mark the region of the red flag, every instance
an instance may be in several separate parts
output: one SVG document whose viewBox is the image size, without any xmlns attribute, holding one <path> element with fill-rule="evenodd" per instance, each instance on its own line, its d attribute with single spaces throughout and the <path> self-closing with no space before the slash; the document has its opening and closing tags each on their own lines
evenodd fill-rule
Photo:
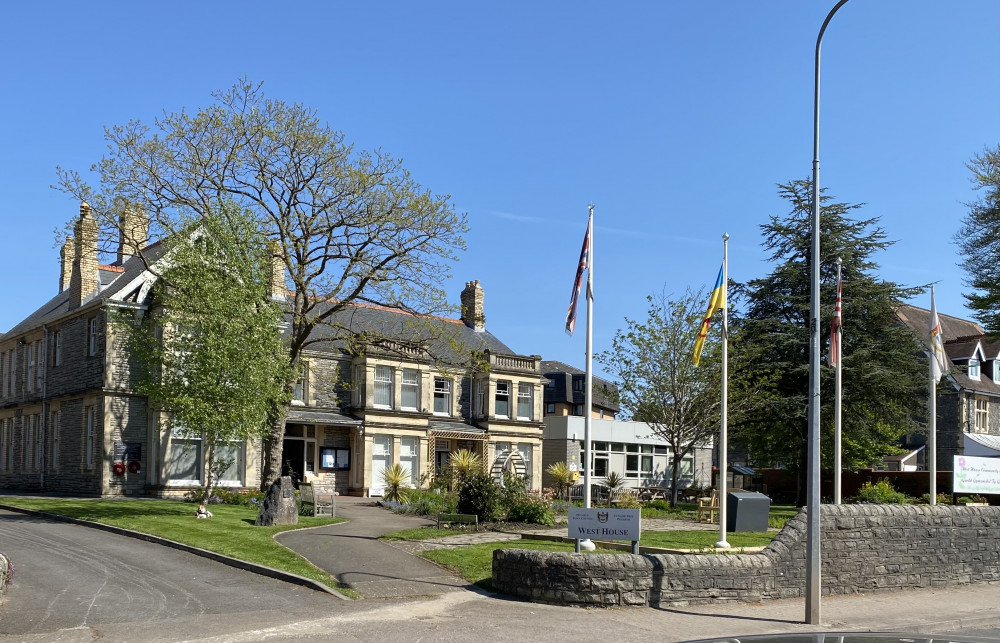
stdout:
<svg viewBox="0 0 1000 643">
<path fill-rule="evenodd" d="M 837 298 L 831 328 L 831 336 L 829 362 L 830 368 L 836 368 L 841 356 L 840 335 L 842 327 L 842 286 L 841 277 L 838 268 Z"/>
<path fill-rule="evenodd" d="M 582 285 L 583 271 L 589 268 L 590 226 L 593 224 L 589 221 L 583 244 L 569 307 L 567 315 L 565 328 L 569 336 L 573 334 L 575 326 L 578 298 Z M 588 290 L 588 296 L 590 296 L 589 288 Z"/>
</svg>

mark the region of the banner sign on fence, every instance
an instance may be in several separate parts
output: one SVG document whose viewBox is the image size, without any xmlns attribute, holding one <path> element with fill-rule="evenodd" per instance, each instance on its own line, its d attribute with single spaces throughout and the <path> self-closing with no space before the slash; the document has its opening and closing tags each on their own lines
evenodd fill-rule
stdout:
<svg viewBox="0 0 1000 643">
<path fill-rule="evenodd" d="M 965 456 L 954 456 L 953 479 L 953 489 L 954 493 L 1000 494 L 1000 458 L 996 458 Z"/>
<path fill-rule="evenodd" d="M 570 508 L 569 513 L 569 538 L 578 539 L 593 539 L 639 541 L 640 537 L 640 509 L 590 508 Z"/>
</svg>

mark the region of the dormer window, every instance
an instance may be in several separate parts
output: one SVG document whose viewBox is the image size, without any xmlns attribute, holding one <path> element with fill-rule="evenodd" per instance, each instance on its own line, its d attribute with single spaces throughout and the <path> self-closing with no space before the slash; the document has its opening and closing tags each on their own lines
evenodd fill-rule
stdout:
<svg viewBox="0 0 1000 643">
<path fill-rule="evenodd" d="M 1000 383 L 1000 359 L 996 359 L 992 361 L 993 371 L 992 378 L 995 383 Z"/>
<path fill-rule="evenodd" d="M 979 380 L 980 378 L 980 364 L 979 360 L 975 358 L 970 358 L 968 366 L 968 375 L 970 379 Z"/>
</svg>

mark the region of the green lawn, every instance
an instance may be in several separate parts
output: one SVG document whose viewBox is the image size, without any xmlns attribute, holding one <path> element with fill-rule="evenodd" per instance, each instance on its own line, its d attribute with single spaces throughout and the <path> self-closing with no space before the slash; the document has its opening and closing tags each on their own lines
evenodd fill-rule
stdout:
<svg viewBox="0 0 1000 643">
<path fill-rule="evenodd" d="M 642 531 L 640 541 L 640 545 L 660 548 L 698 550 L 705 549 L 711 550 L 719 538 L 719 533 L 716 529 L 712 531 L 698 530 L 683 531 Z M 738 533 L 727 533 L 726 539 L 733 549 L 749 547 L 763 547 L 770 543 L 776 533 L 760 532 L 740 532 Z"/>
<path fill-rule="evenodd" d="M 356 593 L 340 586 L 332 576 L 314 566 L 302 557 L 276 542 L 272 536 L 286 530 L 344 522 L 342 518 L 300 516 L 298 525 L 263 527 L 253 526 L 257 511 L 248 507 L 225 505 L 210 505 L 213 519 L 195 519 L 196 504 L 164 500 L 133 500 L 5 498 L 1 501 L 6 504 L 115 526 L 161 537 L 181 543 L 292 573 L 321 582 L 350 596 L 357 597 Z"/>
<path fill-rule="evenodd" d="M 441 529 L 434 527 L 422 527 L 390 532 L 379 537 L 383 540 L 425 540 L 469 533 L 475 533 L 473 529 Z"/>
</svg>

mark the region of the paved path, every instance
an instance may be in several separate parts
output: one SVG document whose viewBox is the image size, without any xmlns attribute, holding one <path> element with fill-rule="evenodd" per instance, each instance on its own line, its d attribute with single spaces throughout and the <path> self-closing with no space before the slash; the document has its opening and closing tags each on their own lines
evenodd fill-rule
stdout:
<svg viewBox="0 0 1000 643">
<path fill-rule="evenodd" d="M 0 547 L 14 563 L 15 573 L 0 610 L 0 635 L 28 636 L 36 633 L 41 640 L 52 639 L 51 633 L 60 630 L 85 630 L 88 637 L 100 638 L 109 630 L 132 631 L 131 640 L 150 640 L 156 632 L 209 632 L 250 618 L 262 625 L 281 624 L 318 614 L 329 614 L 350 609 L 351 603 L 311 590 L 226 566 L 185 552 L 143 541 L 81 526 L 0 510 Z"/>
<path fill-rule="evenodd" d="M 373 500 L 348 497 L 337 497 L 337 516 L 347 518 L 349 522 L 312 529 L 283 532 L 276 539 L 366 598 L 398 598 L 437 595 L 464 587 L 466 582 L 434 564 L 377 539 L 383 534 L 404 529 L 430 526 L 434 524 L 429 518 L 397 514 L 377 506 Z"/>
</svg>

